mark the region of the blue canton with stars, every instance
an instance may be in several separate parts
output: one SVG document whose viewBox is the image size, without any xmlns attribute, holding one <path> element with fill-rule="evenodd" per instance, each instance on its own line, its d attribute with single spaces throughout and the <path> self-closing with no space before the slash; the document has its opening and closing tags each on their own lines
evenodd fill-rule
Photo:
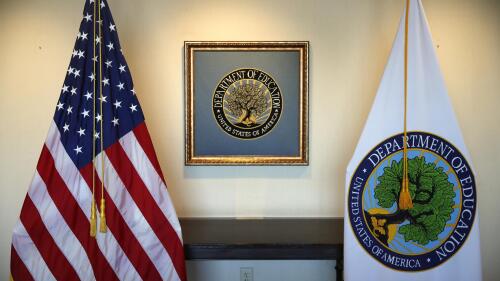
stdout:
<svg viewBox="0 0 500 281">
<path fill-rule="evenodd" d="M 99 155 L 101 138 L 105 149 L 129 132 L 137 125 L 145 121 L 133 85 L 132 78 L 120 46 L 116 27 L 106 2 L 100 1 L 101 18 L 99 22 L 97 10 L 94 18 L 94 7 L 98 0 L 88 0 L 85 5 L 82 22 L 76 40 L 75 45 L 55 113 L 54 120 L 61 134 L 61 141 L 69 155 L 79 169 L 92 162 L 92 142 L 95 138 L 96 155 Z M 102 113 L 100 109 L 99 81 L 102 81 Z M 99 75 L 99 61 L 102 65 L 102 80 Z M 98 25 L 101 24 L 101 36 L 99 37 Z M 95 120 L 95 135 L 93 135 L 93 120 Z M 96 33 L 94 38 L 94 20 L 96 25 Z M 102 121 L 104 135 L 100 130 Z M 96 106 L 96 111 L 94 115 L 94 98 Z M 99 57 L 99 48 L 101 48 L 101 57 Z M 94 61 L 96 69 L 94 73 Z"/>
</svg>

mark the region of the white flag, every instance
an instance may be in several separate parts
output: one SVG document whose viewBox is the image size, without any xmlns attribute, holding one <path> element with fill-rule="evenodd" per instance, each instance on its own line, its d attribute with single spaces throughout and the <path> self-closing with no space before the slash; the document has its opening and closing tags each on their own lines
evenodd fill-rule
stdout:
<svg viewBox="0 0 500 281">
<path fill-rule="evenodd" d="M 406 10 L 403 15 L 389 59 L 372 108 L 356 149 L 347 169 L 346 178 L 346 199 L 344 241 L 345 281 L 359 280 L 482 280 L 479 235 L 479 217 L 477 211 L 477 196 L 471 161 L 451 105 L 438 64 L 427 22 L 420 0 L 411 0 L 409 5 L 407 38 L 405 34 Z M 407 152 L 404 154 L 405 62 L 405 44 L 407 48 Z M 405 158 L 407 161 L 408 186 L 404 185 L 403 174 Z M 408 202 L 401 203 L 405 187 Z"/>
</svg>

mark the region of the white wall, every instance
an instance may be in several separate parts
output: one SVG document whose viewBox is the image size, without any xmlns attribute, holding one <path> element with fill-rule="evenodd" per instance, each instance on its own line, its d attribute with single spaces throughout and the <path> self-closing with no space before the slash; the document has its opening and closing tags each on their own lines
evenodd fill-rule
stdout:
<svg viewBox="0 0 500 281">
<path fill-rule="evenodd" d="M 276 217 L 280 216 L 343 217 L 344 180 L 345 168 L 353 151 L 375 94 L 395 33 L 404 2 L 400 0 L 353 0 L 317 1 L 295 0 L 221 1 L 109 0 L 118 28 L 121 41 L 173 200 L 180 216 Z M 307 40 L 311 41 L 310 87 L 310 167 L 184 167 L 183 40 Z M 81 16 L 84 1 L 49 0 L 1 0 L 0 6 L 0 184 L 2 195 L 0 199 L 0 278 L 4 278 L 8 271 L 11 231 L 16 221 L 46 135 L 68 64 Z M 443 73 L 475 167 L 479 194 L 483 259 L 486 281 L 500 275 L 500 270 L 496 263 L 500 248 L 496 238 L 500 228 L 498 217 L 500 211 L 498 182 L 496 166 L 500 160 L 500 115 L 498 111 L 500 79 L 500 0 L 424 0 Z"/>
<path fill-rule="evenodd" d="M 219 260 L 215 261 L 188 261 L 186 265 L 188 281 L 236 281 L 241 280 L 241 269 L 251 269 L 251 275 L 253 279 L 247 279 L 254 281 L 329 281 L 336 280 L 335 261 L 321 260 L 288 260 L 284 261 L 268 260 Z"/>
</svg>

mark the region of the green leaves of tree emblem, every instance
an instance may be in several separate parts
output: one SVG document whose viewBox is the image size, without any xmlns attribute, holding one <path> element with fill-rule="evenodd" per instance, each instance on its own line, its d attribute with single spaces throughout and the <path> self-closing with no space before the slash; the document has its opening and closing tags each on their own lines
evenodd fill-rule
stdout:
<svg viewBox="0 0 500 281">
<path fill-rule="evenodd" d="M 403 235 L 406 242 L 413 241 L 421 245 L 425 245 L 431 241 L 437 240 L 440 233 L 444 230 L 446 223 L 452 216 L 455 194 L 453 190 L 453 184 L 448 181 L 448 175 L 444 172 L 442 167 L 438 167 L 433 163 L 426 163 L 424 157 L 416 157 L 408 160 L 409 183 L 409 188 L 414 207 L 408 210 L 398 210 L 392 214 L 386 214 L 368 215 L 379 220 L 385 220 L 383 225 L 396 224 L 400 224 L 406 221 L 410 222 L 399 227 L 399 233 Z M 378 179 L 379 183 L 374 190 L 374 195 L 377 200 L 379 205 L 384 208 L 390 208 L 395 204 L 397 205 L 403 177 L 403 160 L 399 161 L 392 161 L 391 165 L 384 168 L 384 172 Z M 386 244 L 387 236 L 382 239 Z"/>
</svg>

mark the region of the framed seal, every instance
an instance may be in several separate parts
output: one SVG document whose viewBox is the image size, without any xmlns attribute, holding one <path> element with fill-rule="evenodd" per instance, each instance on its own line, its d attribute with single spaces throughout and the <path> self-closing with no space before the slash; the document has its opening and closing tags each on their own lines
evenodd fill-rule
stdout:
<svg viewBox="0 0 500 281">
<path fill-rule="evenodd" d="M 186 122 L 186 165 L 308 165 L 308 42 L 185 42 Z"/>
<path fill-rule="evenodd" d="M 239 69 L 230 73 L 222 78 L 214 92 L 212 106 L 213 111 L 216 121 L 223 130 L 230 135 L 242 139 L 251 139 L 261 137 L 272 131 L 281 116 L 282 106 L 282 102 L 281 91 L 276 81 L 268 74 L 263 71 L 256 69 Z"/>
</svg>

